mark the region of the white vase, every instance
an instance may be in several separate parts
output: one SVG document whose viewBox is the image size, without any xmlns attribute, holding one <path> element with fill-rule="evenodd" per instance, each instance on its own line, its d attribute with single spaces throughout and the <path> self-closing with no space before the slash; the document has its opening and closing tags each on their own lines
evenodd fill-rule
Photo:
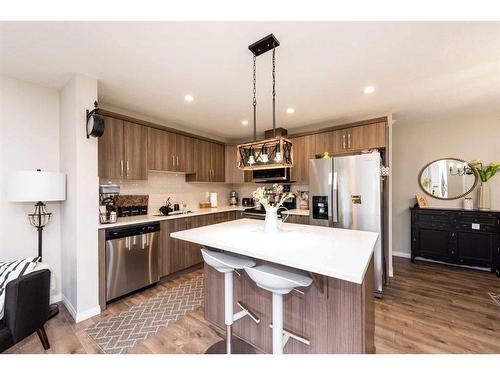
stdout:
<svg viewBox="0 0 500 375">
<path fill-rule="evenodd" d="M 268 233 L 277 233 L 279 230 L 280 224 L 278 218 L 278 208 L 276 207 L 265 207 L 266 212 L 265 221 L 265 232 Z"/>
<path fill-rule="evenodd" d="M 489 210 L 491 207 L 491 194 L 489 182 L 482 182 L 480 187 L 479 190 L 479 199 L 478 208 L 481 210 Z"/>
</svg>

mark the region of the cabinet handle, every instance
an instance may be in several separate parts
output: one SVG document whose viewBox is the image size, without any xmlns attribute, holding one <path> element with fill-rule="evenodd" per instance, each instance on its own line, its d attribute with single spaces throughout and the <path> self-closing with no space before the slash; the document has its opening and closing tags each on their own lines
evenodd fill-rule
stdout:
<svg viewBox="0 0 500 375">
<path fill-rule="evenodd" d="M 128 178 L 129 174 L 129 162 L 127 159 L 126 164 L 126 175 Z"/>
<path fill-rule="evenodd" d="M 348 133 L 348 147 L 350 150 L 351 146 L 351 135 L 352 134 Z"/>
<path fill-rule="evenodd" d="M 172 155 L 172 166 L 174 169 L 175 165 L 175 157 L 176 156 Z"/>
<path fill-rule="evenodd" d="M 120 177 L 123 177 L 124 171 L 124 165 L 123 160 L 120 160 Z"/>
<path fill-rule="evenodd" d="M 342 137 L 342 145 L 343 149 L 346 149 L 346 147 L 345 134 L 343 134 Z"/>
<path fill-rule="evenodd" d="M 176 156 L 176 160 L 177 168 L 179 167 L 179 158 L 180 157 Z"/>
</svg>

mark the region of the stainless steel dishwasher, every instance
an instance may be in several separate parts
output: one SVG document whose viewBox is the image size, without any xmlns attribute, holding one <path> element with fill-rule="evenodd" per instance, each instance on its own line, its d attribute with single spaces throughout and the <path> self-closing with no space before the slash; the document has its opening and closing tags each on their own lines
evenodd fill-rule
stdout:
<svg viewBox="0 0 500 375">
<path fill-rule="evenodd" d="M 105 253 L 106 259 L 106 302 L 155 283 L 159 281 L 159 244 L 160 224 L 156 222 L 146 224 L 126 226 L 125 227 L 106 229 L 106 242 Z"/>
</svg>

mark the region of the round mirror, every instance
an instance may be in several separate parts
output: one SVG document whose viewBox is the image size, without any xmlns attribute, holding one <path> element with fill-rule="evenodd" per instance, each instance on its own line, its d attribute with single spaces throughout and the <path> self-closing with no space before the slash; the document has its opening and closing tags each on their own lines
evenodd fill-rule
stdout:
<svg viewBox="0 0 500 375">
<path fill-rule="evenodd" d="M 470 193 L 476 185 L 478 180 L 477 176 L 466 161 L 452 158 L 440 159 L 427 164 L 421 171 L 418 178 L 420 186 L 425 193 L 435 198 L 448 200 L 460 198 Z"/>
</svg>

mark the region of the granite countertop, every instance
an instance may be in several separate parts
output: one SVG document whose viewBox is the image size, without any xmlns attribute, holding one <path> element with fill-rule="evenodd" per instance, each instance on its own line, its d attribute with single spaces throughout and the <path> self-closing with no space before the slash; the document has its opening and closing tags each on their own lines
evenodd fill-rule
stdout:
<svg viewBox="0 0 500 375">
<path fill-rule="evenodd" d="M 103 229 L 123 226 L 153 222 L 188 217 L 234 211 L 243 211 L 249 207 L 237 206 L 221 206 L 223 207 L 211 208 L 205 208 L 203 209 L 199 208 L 190 213 L 165 216 L 157 216 L 152 214 L 123 217 L 118 218 L 117 223 L 107 224 L 100 224 L 98 228 Z M 294 209 L 287 212 L 291 215 L 302 215 L 309 216 L 309 211 L 307 210 Z"/>
<path fill-rule="evenodd" d="M 280 264 L 327 276 L 359 284 L 363 282 L 368 267 L 378 238 L 378 233 L 372 232 L 287 223 L 282 224 L 281 231 L 275 234 L 264 233 L 264 221 L 249 219 L 236 220 L 172 233 L 170 237 L 223 250 L 230 252 Z"/>
</svg>

